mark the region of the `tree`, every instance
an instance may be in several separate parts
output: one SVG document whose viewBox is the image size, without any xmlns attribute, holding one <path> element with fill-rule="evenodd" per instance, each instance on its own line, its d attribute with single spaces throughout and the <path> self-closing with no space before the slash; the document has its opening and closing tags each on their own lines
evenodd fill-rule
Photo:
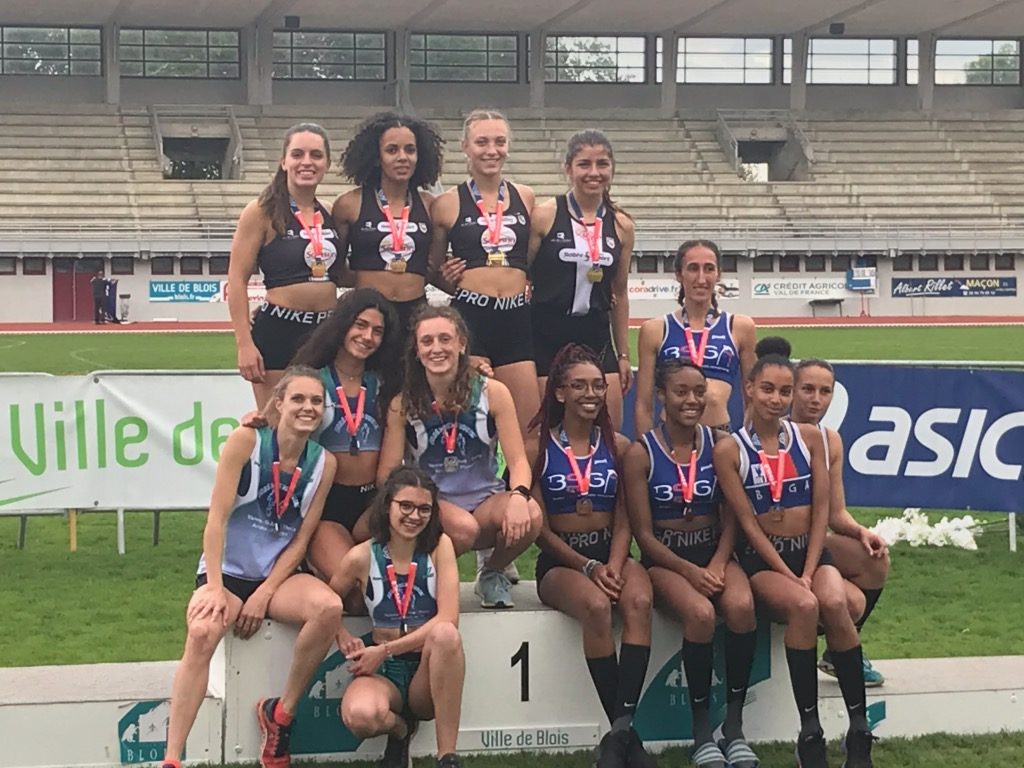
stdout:
<svg viewBox="0 0 1024 768">
<path fill-rule="evenodd" d="M 1006 42 L 992 55 L 983 55 L 965 65 L 965 83 L 970 84 L 1020 84 L 1020 60 L 1019 49 L 1016 43 Z"/>
<path fill-rule="evenodd" d="M 575 37 L 558 37 L 549 40 L 546 61 L 549 81 L 586 82 L 619 82 L 619 75 L 611 45 L 597 38 Z"/>
</svg>

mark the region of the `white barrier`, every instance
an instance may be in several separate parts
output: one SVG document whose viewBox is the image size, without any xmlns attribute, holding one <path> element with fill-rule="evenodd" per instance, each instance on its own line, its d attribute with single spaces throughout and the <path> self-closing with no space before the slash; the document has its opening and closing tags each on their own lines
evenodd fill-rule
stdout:
<svg viewBox="0 0 1024 768">
<path fill-rule="evenodd" d="M 459 744 L 460 752 L 560 751 L 592 748 L 607 725 L 583 661 L 579 624 L 538 604 L 532 583 L 524 582 L 513 591 L 518 608 L 499 613 L 479 610 L 468 583 L 462 586 L 461 630 L 466 649 L 467 671 Z M 108 766 L 159 759 L 163 751 L 166 704 L 174 662 L 0 670 L 0 733 L 4 734 L 0 768 L 42 768 L 46 766 Z M 869 690 L 868 715 L 879 736 L 912 736 L 930 733 L 991 733 L 1003 730 L 1024 731 L 1024 656 L 980 658 L 883 661 L 878 665 L 888 677 L 884 688 Z M 215 657 L 209 691 L 187 745 L 188 762 L 236 763 L 256 761 L 260 742 L 253 705 L 259 698 L 279 693 L 289 666 L 295 630 L 268 621 L 255 637 L 243 641 L 228 635 Z M 383 749 L 383 737 L 360 743 L 340 725 L 337 708 L 350 679 L 342 655 L 334 650 L 320 666 L 298 709 L 292 737 L 292 753 L 299 758 L 327 757 L 335 761 L 374 758 Z M 655 614 L 651 662 L 635 721 L 638 731 L 656 749 L 690 739 L 686 683 L 680 662 L 681 627 Z M 782 627 L 762 628 L 745 715 L 746 732 L 752 741 L 793 740 L 798 724 L 782 647 Z M 829 738 L 839 737 L 846 729 L 846 713 L 836 682 L 822 676 L 819 685 L 822 723 Z M 717 654 L 711 705 L 714 720 L 724 717 L 721 653 Z M 416 755 L 434 752 L 433 727 L 424 724 L 412 745 Z M 352 631 L 367 630 L 367 619 L 353 619 Z"/>
</svg>

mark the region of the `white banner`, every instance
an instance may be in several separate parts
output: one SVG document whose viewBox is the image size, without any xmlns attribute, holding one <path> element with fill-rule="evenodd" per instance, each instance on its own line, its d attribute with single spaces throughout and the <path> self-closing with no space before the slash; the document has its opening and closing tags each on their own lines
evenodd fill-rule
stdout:
<svg viewBox="0 0 1024 768">
<path fill-rule="evenodd" d="M 676 301 L 679 293 L 679 284 L 674 278 L 639 278 L 631 276 L 628 283 L 628 293 L 630 301 Z M 716 293 L 719 300 L 739 297 L 739 280 L 735 278 L 721 278 L 716 286 Z"/>
<path fill-rule="evenodd" d="M 755 299 L 831 299 L 854 298 L 861 295 L 874 296 L 878 290 L 870 292 L 852 292 L 847 289 L 845 272 L 836 274 L 817 276 L 795 275 L 791 277 L 755 277 L 751 282 L 751 296 Z"/>
<path fill-rule="evenodd" d="M 251 387 L 235 371 L 196 373 L 166 371 L 149 373 L 95 373 L 84 376 L 17 375 L 0 377 L 0 512 L 46 508 L 129 508 L 134 509 L 207 508 L 220 449 L 241 415 L 255 407 Z"/>
</svg>

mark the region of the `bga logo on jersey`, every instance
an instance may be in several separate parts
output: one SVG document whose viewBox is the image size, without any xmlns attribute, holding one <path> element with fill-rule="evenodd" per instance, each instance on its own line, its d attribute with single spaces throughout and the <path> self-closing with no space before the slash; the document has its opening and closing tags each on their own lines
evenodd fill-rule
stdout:
<svg viewBox="0 0 1024 768">
<path fill-rule="evenodd" d="M 170 707 L 168 700 L 155 700 L 136 703 L 118 722 L 118 737 L 121 764 L 132 764 L 158 762 L 163 759 L 166 743 L 166 738 Z M 186 759 L 183 753 L 182 760 Z"/>
<path fill-rule="evenodd" d="M 751 478 L 754 485 L 763 485 L 767 483 L 767 481 L 763 466 L 759 463 L 751 463 Z"/>
</svg>

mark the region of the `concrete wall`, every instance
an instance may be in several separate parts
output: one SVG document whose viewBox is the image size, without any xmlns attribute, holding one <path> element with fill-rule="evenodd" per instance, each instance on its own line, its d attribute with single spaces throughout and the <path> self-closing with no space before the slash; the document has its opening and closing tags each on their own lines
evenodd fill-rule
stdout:
<svg viewBox="0 0 1024 768">
<path fill-rule="evenodd" d="M 47 275 L 22 275 L 20 261 L 17 267 L 19 275 L 0 275 L 0 322 L 49 322 L 53 320 L 52 265 L 47 264 Z M 91 295 L 87 299 L 91 303 Z"/>
</svg>

